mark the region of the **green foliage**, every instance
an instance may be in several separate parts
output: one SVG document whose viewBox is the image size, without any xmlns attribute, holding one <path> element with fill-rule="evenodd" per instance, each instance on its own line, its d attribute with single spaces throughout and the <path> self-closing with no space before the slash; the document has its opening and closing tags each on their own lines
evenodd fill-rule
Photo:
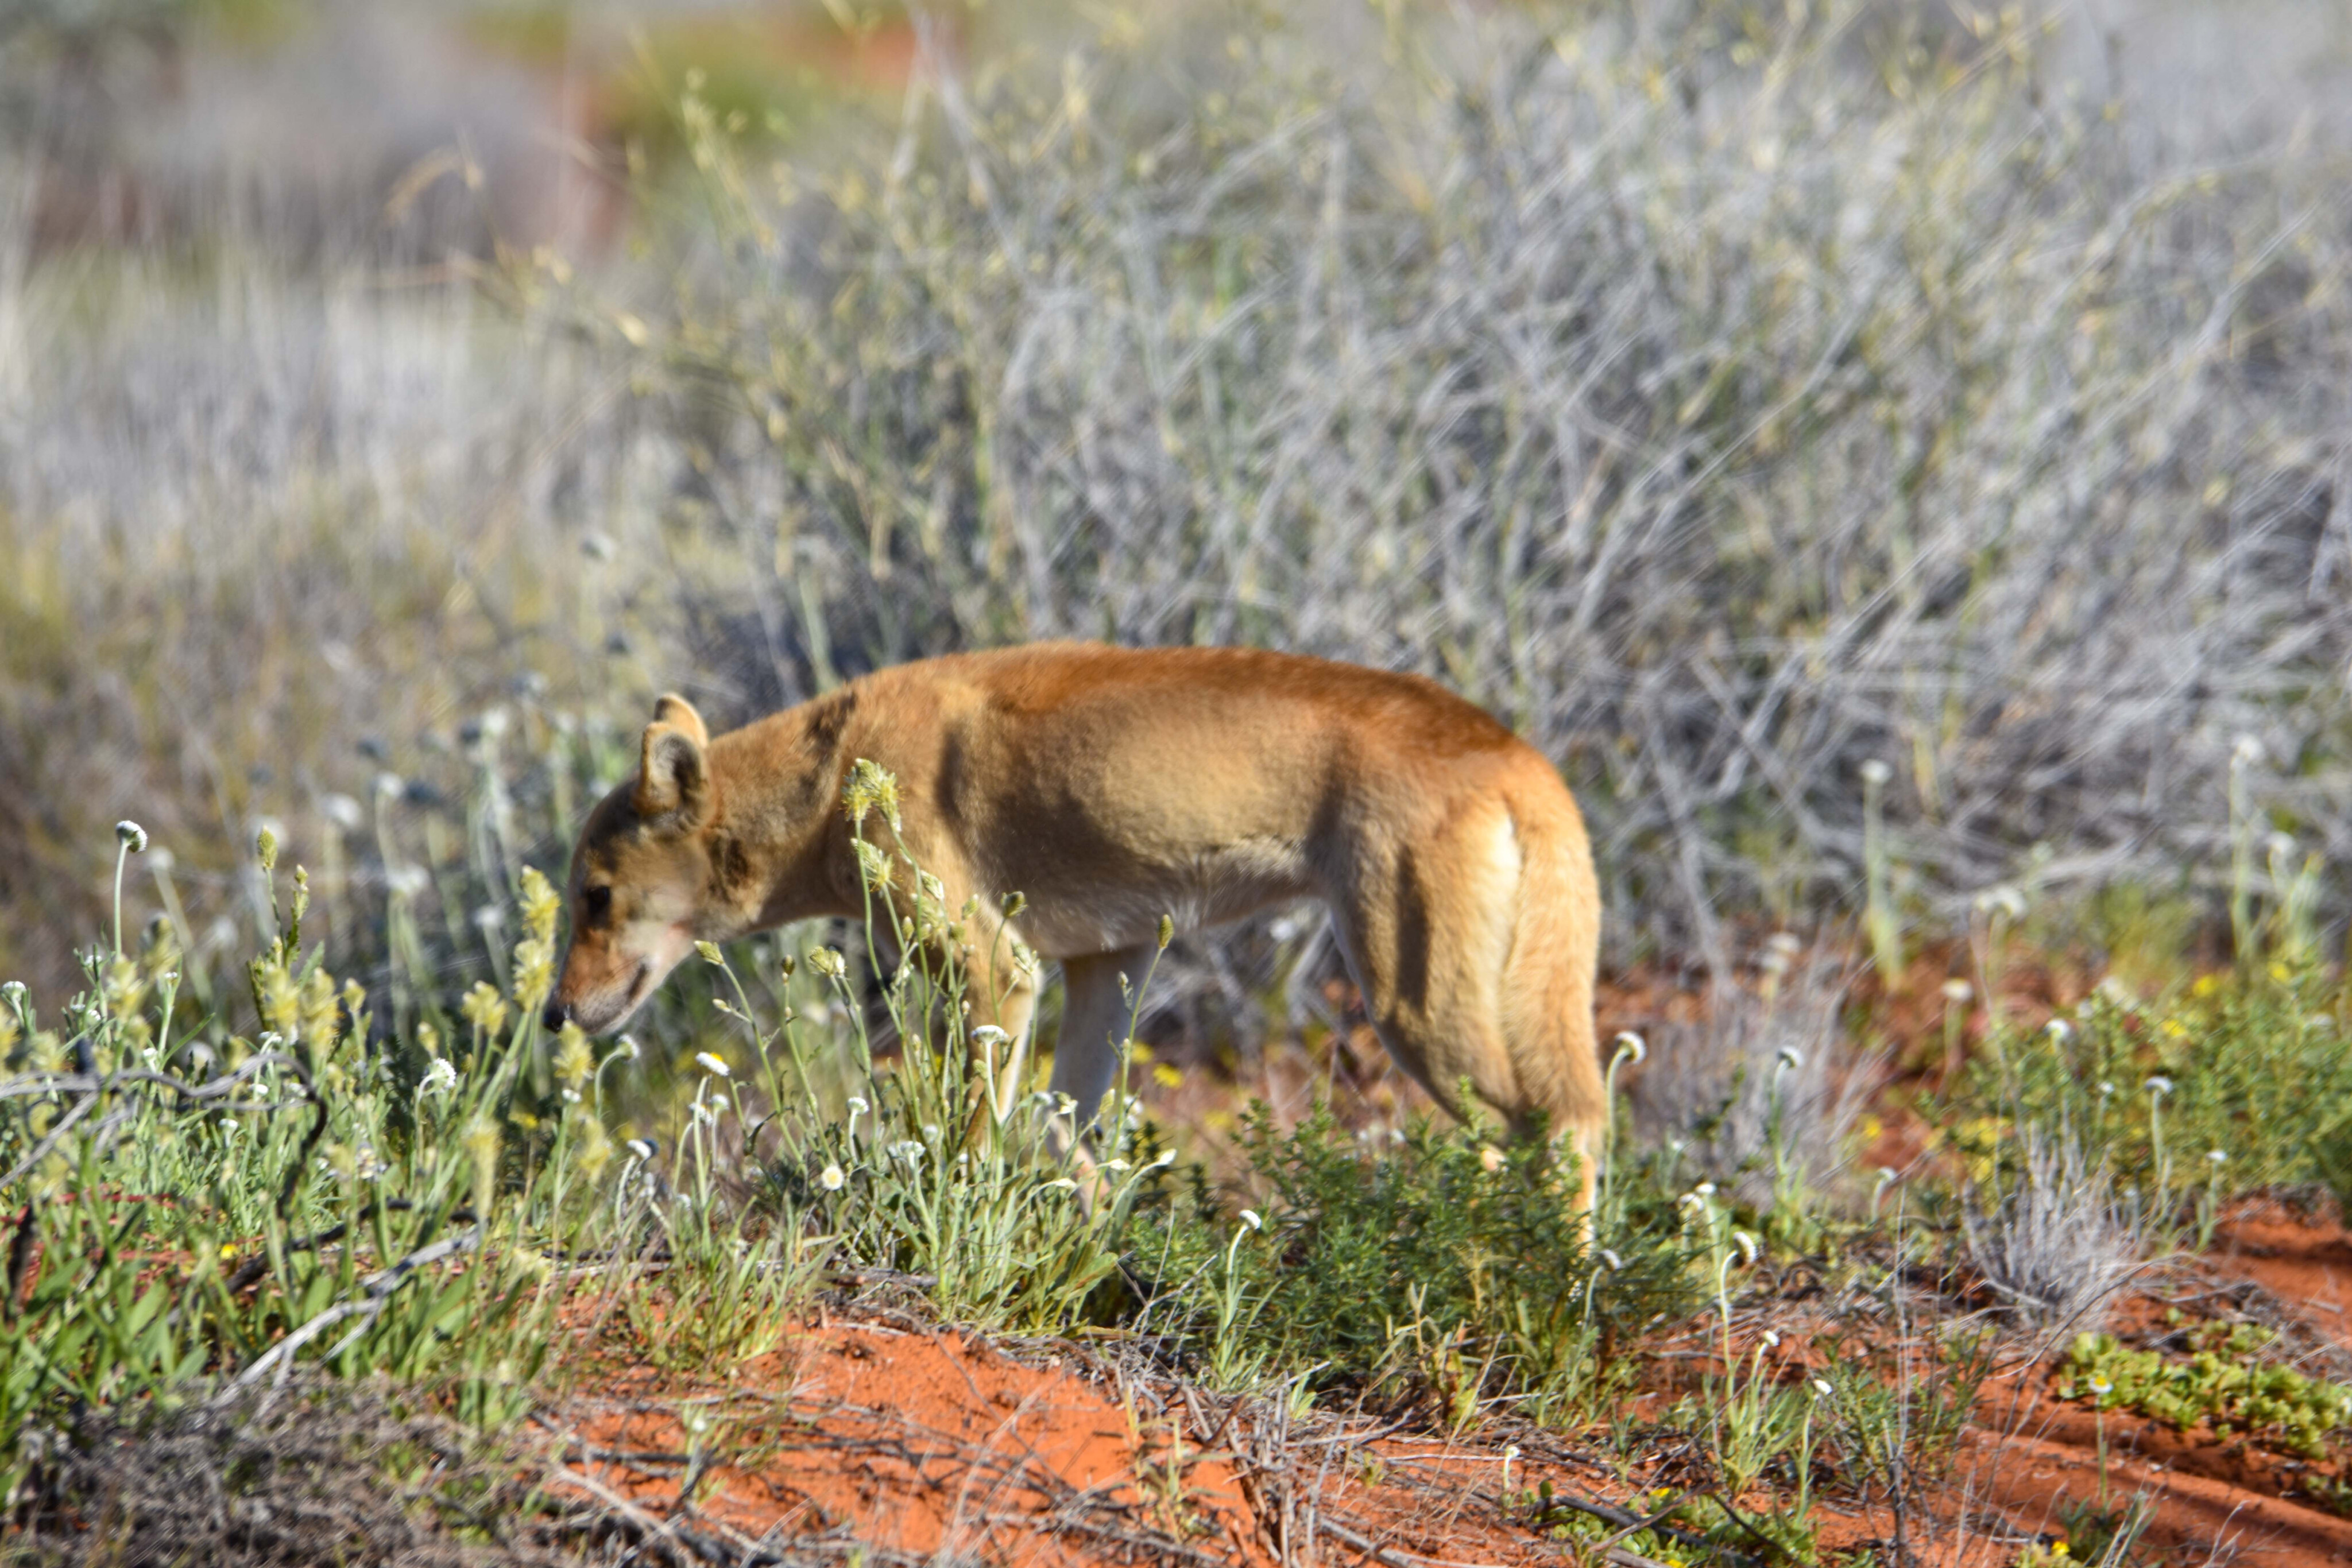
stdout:
<svg viewBox="0 0 2352 1568">
<path fill-rule="evenodd" d="M 2242 1436 L 2305 1460 L 2317 1461 L 2345 1452 L 2339 1434 L 2352 1427 L 2352 1387 L 2311 1378 L 2288 1366 L 2256 1359 L 2274 1336 L 2253 1324 L 2210 1324 L 2190 1333 L 2197 1347 L 2185 1361 L 2155 1351 L 2132 1350 L 2106 1334 L 2082 1334 L 2074 1341 L 2055 1391 L 2061 1399 L 2081 1399 L 2098 1410 L 2123 1409 L 2170 1423 L 2184 1432 L 2202 1422 L 2223 1439 Z"/>
<path fill-rule="evenodd" d="M 2182 1203 L 2201 1202 L 2208 1228 L 2216 1200 L 2268 1187 L 2326 1184 L 2350 1197 L 2343 1147 L 2352 1092 L 2352 1033 L 2345 1024 L 2342 992 L 2317 966 L 2271 962 L 2235 977 L 2206 976 L 2169 1004 L 2145 1004 L 2110 992 L 2095 996 L 2066 1020 L 2042 1030 L 1999 1029 L 1976 1056 L 1952 1098 L 1973 1155 L 2006 1163 L 2017 1158 L 2016 1126 L 2070 1126 L 2094 1158 L 2105 1158 L 2119 1183 L 2140 1189 L 2167 1211 Z"/>
<path fill-rule="evenodd" d="M 1541 1417 L 1589 1414 L 1623 1375 L 1615 1348 L 1661 1312 L 1678 1316 L 1695 1301 L 1690 1246 L 1671 1222 L 1610 1230 L 1603 1247 L 1589 1246 L 1571 1175 L 1531 1145 L 1498 1151 L 1479 1129 L 1418 1124 L 1391 1145 L 1367 1145 L 1340 1128 L 1324 1106 L 1286 1134 L 1262 1105 L 1248 1115 L 1243 1143 L 1265 1212 L 1244 1211 L 1247 1233 L 1213 1237 L 1205 1208 L 1188 1228 L 1172 1224 L 1160 1254 L 1139 1248 L 1139 1264 L 1178 1280 L 1167 1305 L 1234 1362 L 1360 1385 L 1394 1380 L 1432 1398 L 1446 1420 L 1465 1422 L 1483 1397 L 1509 1392 Z"/>
<path fill-rule="evenodd" d="M 1995 1341 L 1990 1333 L 1918 1343 L 1863 1339 L 1840 1343 L 1822 1376 L 1832 1386 L 1830 1448 L 1843 1481 L 1858 1492 L 1901 1484 L 1908 1478 L 1934 1479 L 1945 1472 L 1973 1410 L 1979 1388 L 1992 1368 Z"/>
<path fill-rule="evenodd" d="M 453 1382 L 461 1408 L 478 1420 L 511 1416 L 517 1390 L 539 1370 L 552 1321 L 551 1256 L 596 1244 L 609 1232 L 596 1182 L 612 1147 L 573 1093 L 534 1096 L 526 1080 L 536 1008 L 549 983 L 555 896 L 535 872 L 521 880 L 529 925 L 512 957 L 517 987 L 510 998 L 484 988 L 470 1000 L 471 1035 L 414 1078 L 367 1045 L 370 1012 L 357 986 L 339 986 L 300 940 L 308 879 L 299 868 L 274 940 L 247 970 L 256 1008 L 270 1027 L 250 1040 L 184 1008 L 177 954 L 163 936 L 138 955 L 93 953 L 90 987 L 47 1030 L 22 988 L 10 987 L 0 1038 L 11 1075 L 0 1082 L 0 1165 L 5 1165 L 10 1310 L 0 1326 L 0 1430 L 53 1419 L 64 1409 L 284 1376 L 298 1356 L 320 1358 L 339 1373 Z M 274 844 L 263 835 L 263 883 L 275 894 Z M 144 838 L 125 823 L 126 854 Z"/>
</svg>

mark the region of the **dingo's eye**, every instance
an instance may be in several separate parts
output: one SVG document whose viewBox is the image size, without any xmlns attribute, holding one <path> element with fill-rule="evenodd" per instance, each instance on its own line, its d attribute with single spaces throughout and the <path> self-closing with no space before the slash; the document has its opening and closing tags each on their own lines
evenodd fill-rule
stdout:
<svg viewBox="0 0 2352 1568">
<path fill-rule="evenodd" d="M 582 900 L 583 915 L 588 921 L 600 921 L 609 915 L 612 904 L 612 888 L 606 884 L 584 888 Z"/>
</svg>

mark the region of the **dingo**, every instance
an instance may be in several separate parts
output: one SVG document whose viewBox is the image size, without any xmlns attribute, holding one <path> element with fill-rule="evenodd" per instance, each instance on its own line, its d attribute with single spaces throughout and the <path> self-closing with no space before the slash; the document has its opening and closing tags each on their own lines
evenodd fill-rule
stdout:
<svg viewBox="0 0 2352 1568">
<path fill-rule="evenodd" d="M 1394 1059 L 1456 1115 L 1462 1081 L 1522 1134 L 1538 1112 L 1579 1148 L 1588 1204 L 1607 1114 L 1592 1037 L 1599 898 L 1585 831 L 1572 798 L 1549 762 L 1482 710 L 1423 678 L 1261 650 L 1048 644 L 932 659 L 891 668 L 714 739 L 690 704 L 666 695 L 643 735 L 641 771 L 593 810 L 572 860 L 570 948 L 544 1021 L 610 1031 L 703 939 L 722 941 L 798 919 L 862 915 L 859 869 L 841 801 L 854 760 L 868 758 L 898 777 L 905 851 L 942 882 L 950 911 L 977 894 L 980 930 L 964 932 L 974 1023 L 995 1021 L 1013 1040 L 996 1092 L 1016 1092 L 1040 977 L 1010 962 L 1010 938 L 1062 965 L 1068 991 L 1051 1084 L 1093 1113 L 1110 1085 L 1127 1012 L 1118 975 L 1142 976 L 1163 912 L 1186 932 L 1307 895 L 1324 902 L 1375 1030 Z M 1000 896 L 1019 890 L 1026 905 L 1007 918 Z"/>
</svg>

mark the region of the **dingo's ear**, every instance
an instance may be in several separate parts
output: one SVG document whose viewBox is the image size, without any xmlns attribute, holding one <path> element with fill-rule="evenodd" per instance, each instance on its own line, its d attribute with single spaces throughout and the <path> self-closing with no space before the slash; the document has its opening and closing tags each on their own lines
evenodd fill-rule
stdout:
<svg viewBox="0 0 2352 1568">
<path fill-rule="evenodd" d="M 672 726 L 687 733 L 698 747 L 708 747 L 709 738 L 704 721 L 691 704 L 682 696 L 673 693 L 664 695 L 657 699 L 652 720 L 652 724 Z"/>
<path fill-rule="evenodd" d="M 641 819 L 677 815 L 689 826 L 698 824 L 708 815 L 710 795 L 706 754 L 707 730 L 690 705 L 675 696 L 665 696 L 657 706 L 655 721 L 648 725 L 642 737 L 641 769 L 632 803 Z"/>
</svg>

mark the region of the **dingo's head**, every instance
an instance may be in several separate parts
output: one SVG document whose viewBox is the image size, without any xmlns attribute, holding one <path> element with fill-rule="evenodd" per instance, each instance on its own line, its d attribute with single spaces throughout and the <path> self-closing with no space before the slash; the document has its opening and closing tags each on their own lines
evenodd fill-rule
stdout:
<svg viewBox="0 0 2352 1568">
<path fill-rule="evenodd" d="M 593 1035 L 614 1029 L 638 1007 L 701 936 L 712 878 L 707 832 L 716 807 L 708 758 L 709 734 L 698 712 L 680 696 L 661 696 L 643 737 L 638 777 L 617 787 L 593 810 L 572 855 L 568 901 L 572 925 L 566 960 L 543 1017 L 548 1028 L 557 1029 L 569 1019 Z"/>
</svg>

